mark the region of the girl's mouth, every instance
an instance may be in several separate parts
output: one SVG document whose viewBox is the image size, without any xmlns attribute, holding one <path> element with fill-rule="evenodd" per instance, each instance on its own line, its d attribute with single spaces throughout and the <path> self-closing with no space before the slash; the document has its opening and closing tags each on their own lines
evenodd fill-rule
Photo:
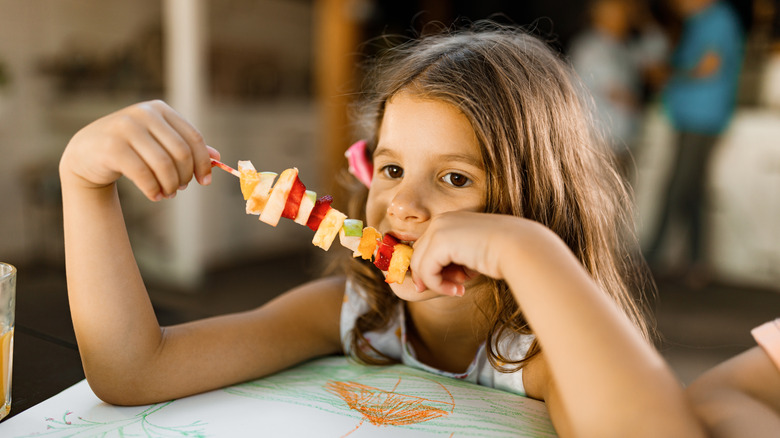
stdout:
<svg viewBox="0 0 780 438">
<path fill-rule="evenodd" d="M 408 246 L 413 247 L 416 240 L 416 239 L 411 236 L 407 235 L 397 234 L 393 232 L 389 232 L 385 234 L 388 234 L 394 238 L 400 243 Z"/>
</svg>

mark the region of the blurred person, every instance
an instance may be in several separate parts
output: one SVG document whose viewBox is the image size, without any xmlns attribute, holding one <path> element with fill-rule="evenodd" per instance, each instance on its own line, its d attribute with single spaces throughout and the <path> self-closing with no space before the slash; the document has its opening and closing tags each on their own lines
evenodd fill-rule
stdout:
<svg viewBox="0 0 780 438">
<path fill-rule="evenodd" d="M 751 330 L 758 345 L 716 366 L 697 379 L 687 388 L 686 392 L 699 417 L 703 420 L 712 437 L 777 437 L 780 433 L 780 317 Z"/>
<path fill-rule="evenodd" d="M 633 149 L 635 145 L 642 109 L 643 76 L 646 71 L 662 62 L 666 54 L 667 46 L 665 36 L 645 19 L 649 14 L 641 15 L 637 3 L 627 0 L 593 0 L 588 4 L 589 23 L 587 29 L 575 38 L 570 49 L 570 54 L 572 65 L 592 95 L 601 129 L 605 134 L 624 177 L 628 178 Z M 642 30 L 638 36 L 633 35 L 635 29 Z"/>
<path fill-rule="evenodd" d="M 672 221 L 682 220 L 687 228 L 687 241 L 688 261 L 680 266 L 690 287 L 702 287 L 709 279 L 709 272 L 702 254 L 702 243 L 704 235 L 703 218 L 705 202 L 705 186 L 711 154 L 734 112 L 738 79 L 743 55 L 743 35 L 738 16 L 729 4 L 721 0 L 671 0 L 673 8 L 683 21 L 681 34 L 671 57 L 669 69 L 669 78 L 663 90 L 664 109 L 675 131 L 675 158 L 671 174 L 665 189 L 665 197 L 656 231 L 646 252 L 646 259 L 654 269 L 658 270 L 665 236 Z"/>
</svg>

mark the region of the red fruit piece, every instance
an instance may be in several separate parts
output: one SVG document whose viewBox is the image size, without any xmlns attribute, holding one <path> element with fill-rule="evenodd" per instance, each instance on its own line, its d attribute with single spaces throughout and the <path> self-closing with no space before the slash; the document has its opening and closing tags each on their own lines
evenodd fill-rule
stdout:
<svg viewBox="0 0 780 438">
<path fill-rule="evenodd" d="M 312 210 L 306 225 L 314 231 L 317 231 L 323 218 L 324 218 L 330 208 L 330 204 L 334 201 L 331 195 L 325 195 L 315 201 L 315 205 Z"/>
<path fill-rule="evenodd" d="M 297 175 L 289 194 L 283 211 L 281 216 L 290 219 L 295 219 L 297 216 L 303 194 L 305 194 L 306 188 Z"/>
<path fill-rule="evenodd" d="M 394 246 L 399 243 L 399 240 L 393 236 L 389 234 L 385 234 L 382 239 L 382 243 L 395 247 Z"/>
<path fill-rule="evenodd" d="M 398 240 L 392 236 L 386 234 L 383 238 L 379 245 L 377 255 L 374 263 L 376 267 L 383 271 L 387 271 L 389 267 L 395 245 L 398 243 Z"/>
</svg>

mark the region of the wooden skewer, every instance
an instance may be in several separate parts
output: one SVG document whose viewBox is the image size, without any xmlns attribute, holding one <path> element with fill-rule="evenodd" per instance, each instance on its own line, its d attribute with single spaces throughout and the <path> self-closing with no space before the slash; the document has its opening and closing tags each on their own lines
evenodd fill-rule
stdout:
<svg viewBox="0 0 780 438">
<path fill-rule="evenodd" d="M 217 167 L 235 176 L 240 178 L 241 175 L 239 171 L 217 160 L 213 159 L 211 159 L 211 166 L 213 167 Z"/>
</svg>

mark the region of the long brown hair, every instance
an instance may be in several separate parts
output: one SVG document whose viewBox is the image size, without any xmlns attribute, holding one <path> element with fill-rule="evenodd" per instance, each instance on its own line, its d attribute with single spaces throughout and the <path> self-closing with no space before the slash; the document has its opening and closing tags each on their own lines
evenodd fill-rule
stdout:
<svg viewBox="0 0 780 438">
<path fill-rule="evenodd" d="M 536 221 L 548 227 L 561 237 L 604 291 L 611 296 L 645 337 L 649 339 L 653 332 L 645 297 L 654 288 L 639 252 L 633 222 L 632 199 L 626 185 L 615 169 L 612 157 L 600 135 L 594 131 L 590 107 L 579 83 L 568 64 L 542 41 L 520 29 L 478 21 L 465 30 L 446 32 L 394 47 L 380 57 L 367 74 L 367 85 L 355 109 L 359 138 L 367 138 L 371 152 L 377 143 L 377 133 L 387 101 L 401 90 L 454 105 L 468 118 L 479 142 L 488 180 L 485 212 L 515 215 Z M 399 299 L 389 290 L 379 271 L 364 262 L 354 261 L 347 275 L 365 291 L 370 311 L 357 319 L 353 332 L 351 351 L 361 362 L 382 363 L 365 339 L 364 334 L 388 326 Z M 536 343 L 524 360 L 512 360 L 497 347 L 497 340 L 505 333 L 528 334 L 532 332 L 506 282 L 491 280 L 492 296 L 483 310 L 489 318 L 488 356 L 493 366 L 504 371 L 515 371 L 540 350 Z M 351 217 L 365 217 L 366 190 L 355 184 L 350 209 Z"/>
</svg>

